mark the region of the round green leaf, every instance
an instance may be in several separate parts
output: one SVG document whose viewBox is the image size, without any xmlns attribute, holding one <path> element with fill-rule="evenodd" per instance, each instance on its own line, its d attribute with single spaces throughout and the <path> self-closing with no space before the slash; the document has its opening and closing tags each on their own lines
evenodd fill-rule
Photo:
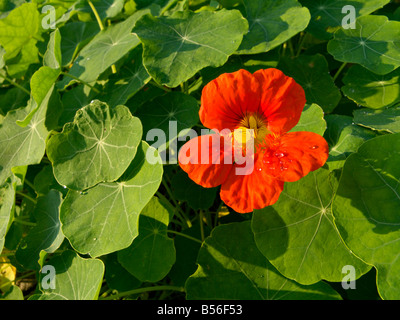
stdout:
<svg viewBox="0 0 400 320">
<path fill-rule="evenodd" d="M 43 293 L 41 295 L 37 295 L 32 299 L 39 300 L 92 300 L 97 299 L 100 288 L 102 283 L 104 271 L 104 265 L 102 261 L 97 259 L 86 259 L 82 258 L 76 253 L 70 250 L 66 250 L 59 255 L 53 257 L 45 264 L 55 268 L 55 289 L 44 289 L 43 286 L 42 281 L 47 284 L 48 279 L 43 279 L 44 277 L 49 276 L 49 273 L 40 273 L 39 281 L 40 285 L 40 289 Z"/>
<path fill-rule="evenodd" d="M 362 109 L 354 111 L 354 122 L 362 126 L 370 128 L 374 130 L 387 132 L 392 133 L 400 133 L 400 107 L 394 107 L 390 108 L 377 110 Z"/>
<path fill-rule="evenodd" d="M 190 11 L 176 12 L 171 16 L 154 18 L 150 15 L 143 16 L 137 23 L 133 30 L 138 36 L 143 45 L 143 62 L 150 75 L 159 83 L 171 87 L 175 87 L 192 77 L 195 73 L 208 66 L 218 67 L 224 64 L 230 55 L 234 53 L 241 43 L 243 35 L 248 31 L 248 23 L 237 10 L 221 10 L 216 12 L 204 11 L 196 13 Z"/>
<path fill-rule="evenodd" d="M 356 19 L 356 29 L 340 29 L 335 32 L 333 39 L 329 41 L 327 49 L 330 54 L 337 60 L 345 62 L 358 63 L 373 72 L 382 75 L 389 73 L 400 66 L 400 22 L 396 21 L 389 21 L 386 16 L 370 15 Z"/>
<path fill-rule="evenodd" d="M 206 238 L 199 252 L 198 261 L 199 266 L 197 270 L 186 282 L 187 299 L 218 299 L 251 300 L 277 300 L 326 299 L 340 299 L 339 295 L 328 285 L 321 282 L 306 287 L 282 276 L 257 249 L 250 226 L 250 221 L 221 225 L 213 229 L 210 237 Z"/>
<path fill-rule="evenodd" d="M 157 190 L 161 182 L 163 170 L 161 163 L 151 164 L 146 160 L 146 154 L 148 150 L 153 154 L 157 152 L 143 141 L 134 159 L 124 174 L 117 182 L 101 183 L 85 192 L 69 191 L 61 207 L 60 217 L 62 224 L 62 231 L 76 250 L 81 253 L 87 253 L 94 257 L 102 255 L 128 247 L 138 234 L 138 222 L 139 214 Z"/>
<path fill-rule="evenodd" d="M 341 98 L 341 94 L 339 90 L 335 85 L 333 80 L 329 73 L 328 64 L 324 56 L 319 54 L 313 56 L 303 55 L 293 59 L 291 58 L 282 58 L 279 63 L 279 67 L 285 74 L 294 78 L 303 88 L 305 92 L 307 101 L 309 103 L 316 103 L 327 113 L 331 112 L 338 104 Z"/>
<path fill-rule="evenodd" d="M 271 50 L 289 39 L 306 28 L 310 19 L 310 14 L 307 8 L 302 7 L 296 0 L 243 0 L 246 12 L 245 18 L 249 21 L 249 32 L 245 35 L 237 53 L 242 54 L 249 54 L 262 53 Z"/>
<path fill-rule="evenodd" d="M 278 201 L 273 205 L 260 210 L 255 210 L 253 214 L 252 226 L 257 246 L 261 252 L 283 275 L 300 283 L 308 285 L 323 280 L 338 282 L 343 279 L 342 267 L 346 265 L 354 265 L 358 278 L 371 268 L 354 256 L 345 246 L 334 224 L 331 209 L 331 205 L 334 195 L 333 182 L 331 182 L 330 171 L 322 167 L 296 182 L 286 183 L 283 191 Z"/>
<path fill-rule="evenodd" d="M 343 78 L 343 82 L 345 85 L 341 89 L 345 95 L 356 102 L 356 103 L 370 108 L 377 109 L 385 107 L 389 107 L 400 100 L 400 69 L 397 69 L 392 72 L 385 75 L 378 75 L 358 65 L 355 65 L 351 67 Z"/>
<path fill-rule="evenodd" d="M 327 40 L 332 38 L 332 34 L 336 28 L 342 25 L 342 21 L 349 12 L 347 10 L 344 14 L 342 11 L 346 5 L 350 5 L 354 7 L 355 11 L 355 18 L 358 18 L 362 16 L 367 15 L 382 7 L 391 1 L 389 0 L 354 0 L 350 1 L 346 0 L 300 0 L 300 2 L 310 10 L 311 15 L 311 19 L 307 30 L 315 36 L 321 39 Z M 349 22 L 346 18 L 344 22 Z"/>
<path fill-rule="evenodd" d="M 51 136 L 47 142 L 47 156 L 52 163 L 55 177 L 60 184 L 75 190 L 82 190 L 93 186 L 100 182 L 117 180 L 127 168 L 134 157 L 142 135 L 142 127 L 139 119 L 132 116 L 128 108 L 121 105 L 111 109 L 104 103 L 96 100 L 77 111 L 74 121 L 65 125 L 62 132 Z"/>
<path fill-rule="evenodd" d="M 359 257 L 367 263 L 374 265 L 377 270 L 377 284 L 380 295 L 385 299 L 400 299 L 400 264 L 398 258 L 398 254 L 400 250 L 400 218 L 399 214 L 400 202 L 400 168 L 398 161 L 400 154 L 400 134 L 391 134 L 372 139 L 364 143 L 357 152 L 349 156 L 344 166 L 339 186 L 333 204 L 333 212 L 336 224 L 347 246 Z"/>
<path fill-rule="evenodd" d="M 153 197 L 140 214 L 139 221 L 139 236 L 133 240 L 132 244 L 127 248 L 118 252 L 118 260 L 124 268 L 130 272 L 133 276 L 142 281 L 155 282 L 164 278 L 168 273 L 175 262 L 176 254 L 173 240 L 167 236 L 167 231 L 170 213 L 156 197 Z"/>
</svg>

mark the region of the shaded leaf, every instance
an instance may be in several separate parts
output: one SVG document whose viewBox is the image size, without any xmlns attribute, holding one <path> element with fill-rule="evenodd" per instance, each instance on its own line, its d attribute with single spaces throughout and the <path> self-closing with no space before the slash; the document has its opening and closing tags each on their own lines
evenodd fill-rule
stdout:
<svg viewBox="0 0 400 320">
<path fill-rule="evenodd" d="M 250 300 L 323 299 L 340 299 L 339 295 L 328 285 L 324 283 L 319 283 L 309 286 L 304 286 L 282 276 L 257 249 L 250 226 L 250 221 L 226 224 L 214 228 L 210 236 L 206 240 L 199 252 L 198 261 L 199 266 L 197 270 L 187 281 L 185 286 L 188 299 L 231 299 Z"/>
<path fill-rule="evenodd" d="M 156 197 L 153 197 L 142 211 L 139 218 L 139 236 L 134 239 L 131 245 L 127 248 L 118 252 L 118 260 L 124 268 L 130 272 L 135 277 L 142 281 L 155 282 L 164 278 L 168 273 L 175 262 L 176 254 L 173 239 L 168 237 L 167 232 L 170 214 L 167 209 Z"/>
<path fill-rule="evenodd" d="M 400 168 L 398 164 L 400 153 L 400 134 L 392 134 L 375 138 L 366 142 L 354 153 L 348 157 L 344 166 L 339 186 L 333 204 L 333 211 L 335 222 L 346 245 L 359 257 L 364 261 L 374 266 L 377 270 L 377 284 L 380 295 L 385 299 L 399 299 L 400 295 L 399 283 L 400 265 L 398 261 L 400 230 L 400 219 L 399 215 L 400 199 Z"/>
<path fill-rule="evenodd" d="M 378 110 L 374 110 L 362 109 L 354 111 L 354 122 L 362 126 L 373 129 L 373 130 L 389 132 L 390 133 L 400 133 L 400 107 L 393 107 L 386 109 Z"/>
</svg>

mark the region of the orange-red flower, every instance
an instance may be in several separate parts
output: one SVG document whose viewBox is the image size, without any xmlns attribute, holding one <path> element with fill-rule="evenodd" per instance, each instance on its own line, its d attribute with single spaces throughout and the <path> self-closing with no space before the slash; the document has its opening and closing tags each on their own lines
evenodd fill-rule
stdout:
<svg viewBox="0 0 400 320">
<path fill-rule="evenodd" d="M 223 202 L 238 212 L 243 213 L 263 208 L 276 202 L 283 188 L 284 182 L 296 181 L 325 164 L 328 157 L 328 145 L 324 138 L 312 132 L 289 132 L 298 122 L 306 101 L 304 91 L 300 85 L 277 69 L 271 68 L 258 71 L 252 74 L 245 70 L 224 74 L 207 84 L 203 89 L 199 114 L 204 126 L 217 132 L 191 139 L 180 149 L 179 162 L 181 167 L 193 181 L 205 187 L 215 187 L 221 185 L 220 195 Z M 245 164 L 238 161 L 238 155 L 250 157 L 255 165 L 245 170 Z M 243 143 L 249 139 L 250 133 L 253 143 L 254 152 L 249 152 L 249 147 Z M 238 174 L 240 167 L 245 173 Z"/>
</svg>

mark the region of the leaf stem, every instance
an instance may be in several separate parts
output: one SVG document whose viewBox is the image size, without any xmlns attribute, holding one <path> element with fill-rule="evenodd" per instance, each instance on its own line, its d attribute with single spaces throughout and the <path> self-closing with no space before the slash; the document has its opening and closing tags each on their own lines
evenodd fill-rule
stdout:
<svg viewBox="0 0 400 320">
<path fill-rule="evenodd" d="M 30 271 L 32 272 L 24 273 L 26 274 L 19 276 L 21 277 L 17 277 L 13 280 L 10 280 L 6 282 L 4 282 L 1 286 L 0 284 L 0 289 L 2 289 L 4 287 L 8 286 L 9 284 L 17 281 L 28 277 L 34 274 L 36 274 L 36 271 Z"/>
<path fill-rule="evenodd" d="M 303 47 L 305 41 L 308 35 L 308 33 L 304 33 L 301 38 L 299 43 L 295 57 L 298 57 L 300 54 Z"/>
<path fill-rule="evenodd" d="M 15 222 L 19 224 L 33 227 L 36 226 L 36 223 L 22 220 L 23 219 L 15 218 L 14 216 L 13 222 Z"/>
<path fill-rule="evenodd" d="M 27 94 L 30 95 L 30 91 L 29 91 L 25 88 L 20 85 L 11 79 L 4 75 L 0 73 L 0 77 L 1 77 L 7 81 L 11 84 L 23 91 Z"/>
<path fill-rule="evenodd" d="M 205 239 L 204 230 L 204 226 L 203 222 L 204 216 L 203 210 L 200 210 L 199 214 L 200 226 L 201 236 L 201 240 L 203 243 Z"/>
<path fill-rule="evenodd" d="M 170 92 L 171 90 L 171 89 L 157 83 L 156 81 L 152 80 L 149 83 L 149 84 L 161 89 L 165 91 Z"/>
<path fill-rule="evenodd" d="M 162 184 L 166 190 L 169 196 L 173 202 L 175 206 L 179 212 L 181 216 L 181 217 L 186 223 L 189 228 L 193 226 L 192 225 L 189 218 L 188 218 L 174 198 L 171 190 L 168 185 L 165 181 L 166 180 L 162 179 Z"/>
<path fill-rule="evenodd" d="M 184 292 L 184 288 L 182 287 L 165 285 L 161 285 L 159 286 L 147 287 L 135 289 L 129 291 L 123 292 L 103 298 L 99 299 L 100 300 L 110 300 L 122 298 L 130 295 L 137 294 L 154 291 L 161 291 L 170 290 L 175 291 Z"/>
<path fill-rule="evenodd" d="M 29 200 L 35 204 L 38 202 L 35 199 L 20 191 L 16 191 L 16 195 L 17 194 Z"/>
<path fill-rule="evenodd" d="M 345 67 L 346 67 L 347 63 L 348 62 L 344 62 L 339 68 L 333 78 L 334 83 L 338 77 Z"/>
<path fill-rule="evenodd" d="M 198 239 L 188 235 L 180 232 L 178 231 L 171 230 L 167 230 L 168 233 L 170 233 L 178 235 L 184 237 L 193 241 L 201 244 L 203 243 L 202 241 Z"/>
<path fill-rule="evenodd" d="M 169 1 L 171 2 L 165 7 L 164 8 L 161 12 L 160 15 L 161 16 L 175 4 L 179 1 L 177 0 L 173 1 Z"/>
<path fill-rule="evenodd" d="M 89 0 L 88 1 L 88 3 L 92 10 L 94 14 L 98 24 L 101 31 L 104 30 L 104 26 L 98 13 L 95 7 L 91 1 Z"/>
<path fill-rule="evenodd" d="M 67 76 L 82 83 L 83 84 L 89 87 L 94 91 L 99 94 L 100 94 L 100 91 L 98 89 L 86 82 L 77 77 L 65 72 L 60 73 L 65 76 Z"/>
</svg>

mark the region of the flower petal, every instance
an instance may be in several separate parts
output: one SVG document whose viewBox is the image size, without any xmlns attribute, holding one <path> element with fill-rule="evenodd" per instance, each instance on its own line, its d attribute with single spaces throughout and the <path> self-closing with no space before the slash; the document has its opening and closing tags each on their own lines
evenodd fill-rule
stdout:
<svg viewBox="0 0 400 320">
<path fill-rule="evenodd" d="M 262 90 L 259 113 L 261 113 L 266 119 L 268 123 L 268 130 L 280 135 L 292 129 L 298 122 L 302 111 L 306 102 L 305 93 L 302 87 L 296 83 L 294 79 L 285 75 L 279 70 L 274 68 L 258 70 L 254 73 L 254 77 L 259 80 Z"/>
<path fill-rule="evenodd" d="M 296 181 L 308 174 L 311 171 L 317 170 L 319 168 L 324 165 L 328 157 L 329 149 L 327 142 L 323 137 L 315 133 L 309 132 L 293 132 L 285 134 L 275 141 L 275 144 L 270 146 L 267 150 L 264 151 L 263 162 L 263 169 L 271 176 L 284 181 L 291 182 Z"/>
<path fill-rule="evenodd" d="M 251 174 L 243 175 L 236 175 L 236 166 L 230 173 L 228 177 L 221 187 L 220 196 L 224 203 L 239 213 L 245 213 L 253 211 L 255 209 L 260 209 L 273 204 L 278 200 L 279 196 L 283 189 L 284 182 L 276 179 L 270 176 L 264 171 L 261 168 L 259 162 L 262 162 L 262 156 L 256 155 L 254 169 Z"/>
<path fill-rule="evenodd" d="M 203 135 L 192 139 L 186 143 L 180 149 L 178 158 L 180 167 L 185 171 L 194 182 L 204 187 L 215 187 L 222 184 L 225 180 L 233 167 L 233 159 L 231 141 L 217 134 L 211 134 L 209 135 Z"/>
<path fill-rule="evenodd" d="M 255 112 L 258 108 L 261 96 L 260 85 L 256 78 L 248 71 L 242 69 L 233 73 L 226 73 L 221 75 L 217 78 L 209 83 L 203 88 L 201 100 L 201 107 L 199 113 L 200 119 L 204 126 L 210 129 L 215 129 L 219 130 L 228 129 L 232 130 L 236 128 L 246 113 Z"/>
</svg>

